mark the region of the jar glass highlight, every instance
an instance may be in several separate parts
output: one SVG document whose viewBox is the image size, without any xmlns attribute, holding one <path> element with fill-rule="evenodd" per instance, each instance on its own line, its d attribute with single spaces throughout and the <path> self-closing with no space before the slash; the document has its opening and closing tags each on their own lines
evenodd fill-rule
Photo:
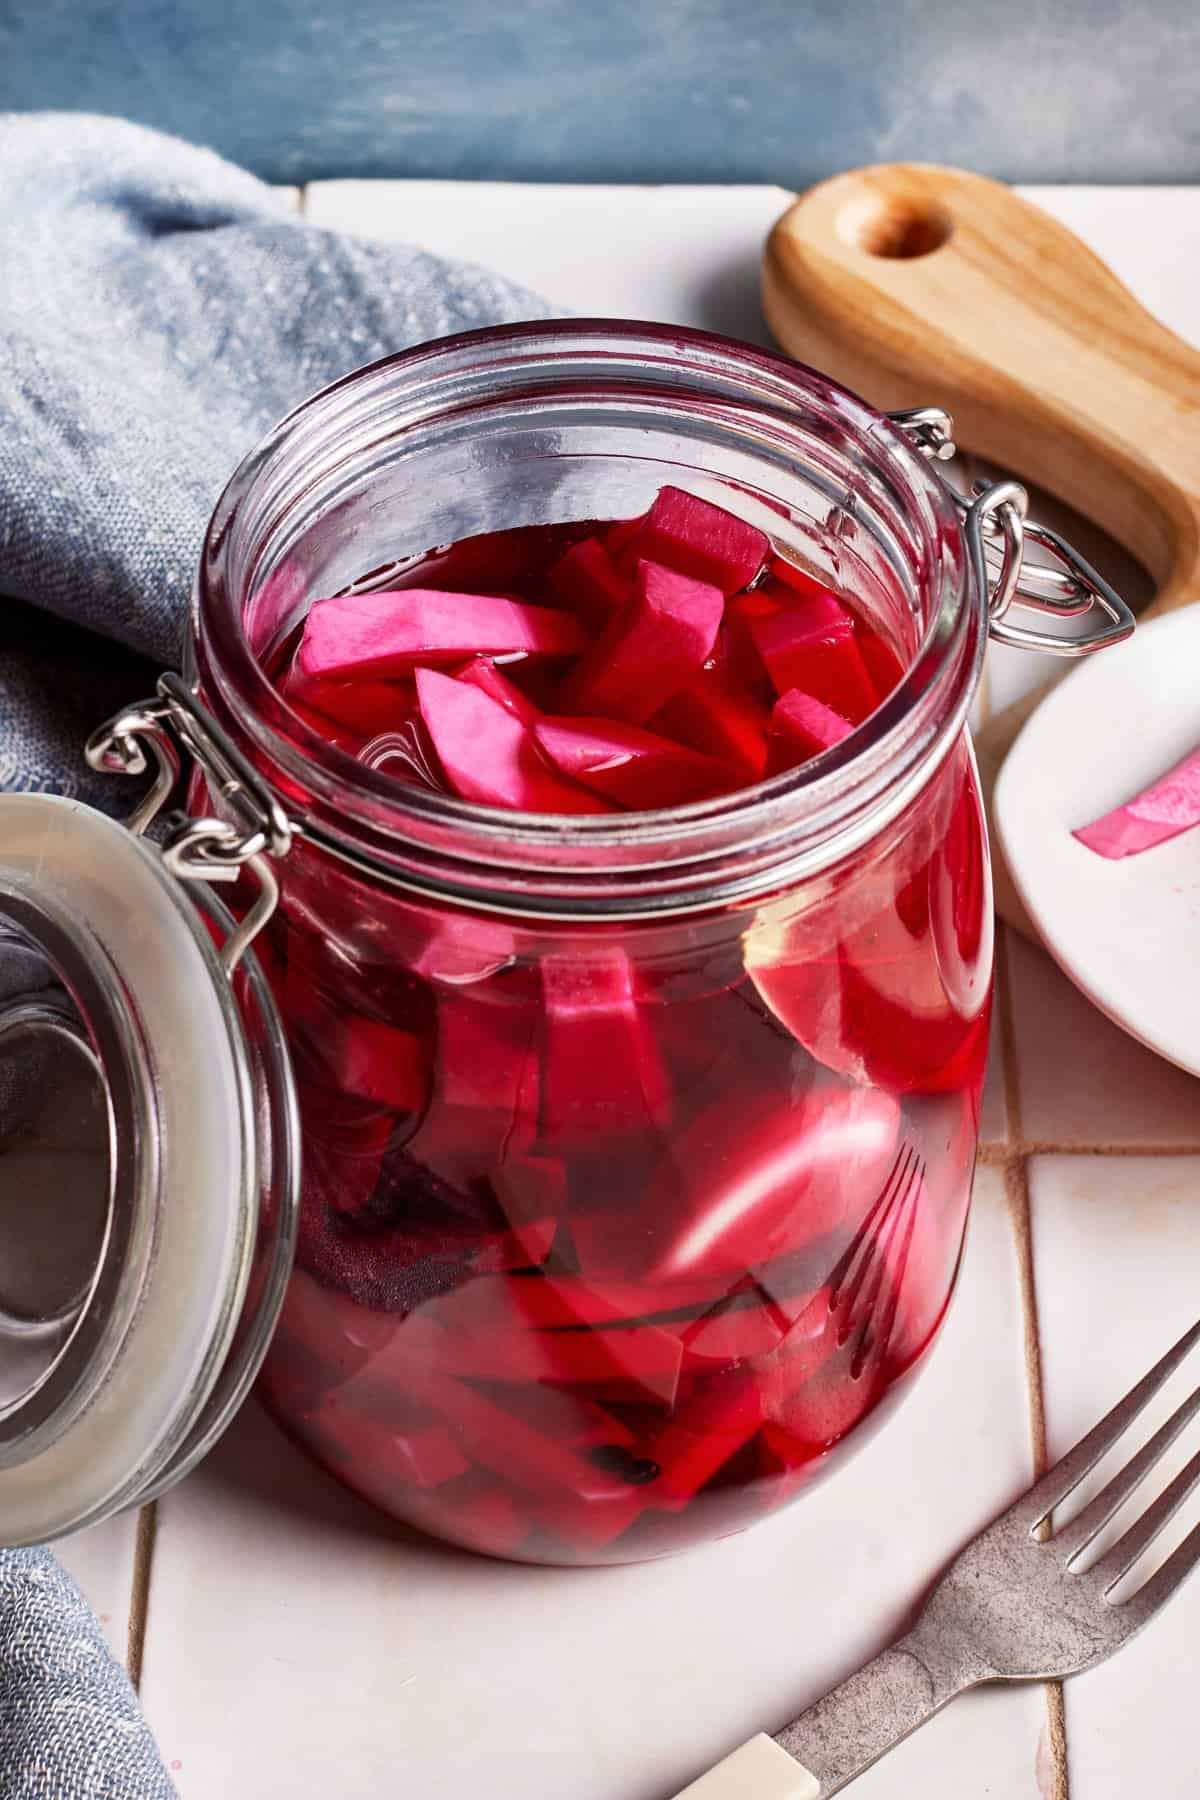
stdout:
<svg viewBox="0 0 1200 1800">
<path fill-rule="evenodd" d="M 305 829 L 278 869 L 281 904 L 257 947 L 282 1015 L 295 1068 L 305 1165 L 298 1259 L 259 1391 L 284 1427 L 334 1474 L 392 1515 L 470 1548 L 543 1563 L 625 1561 L 667 1553 L 751 1524 L 835 1466 L 906 1388 L 934 1340 L 953 1291 L 969 1203 L 991 1002 L 991 894 L 982 812 L 965 723 L 987 629 L 953 503 L 894 425 L 819 376 L 740 345 L 674 329 L 570 322 L 467 334 L 362 370 L 298 410 L 241 468 L 215 512 L 200 573 L 191 656 L 201 698 Z M 754 519 L 789 556 L 827 577 L 904 656 L 905 680 L 853 739 L 808 766 L 741 793 L 662 813 L 564 819 L 505 814 L 404 785 L 317 737 L 276 692 L 265 670 L 309 602 L 442 544 L 499 528 L 639 513 L 668 481 Z"/>
</svg>

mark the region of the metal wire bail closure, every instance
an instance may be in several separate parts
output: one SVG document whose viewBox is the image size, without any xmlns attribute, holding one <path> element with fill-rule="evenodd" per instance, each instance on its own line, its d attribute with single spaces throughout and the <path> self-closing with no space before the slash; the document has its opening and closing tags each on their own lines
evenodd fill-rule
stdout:
<svg viewBox="0 0 1200 1800">
<path fill-rule="evenodd" d="M 236 882 L 244 868 L 254 875 L 260 892 L 253 906 L 227 938 L 220 954 L 226 974 L 232 974 L 250 944 L 271 918 L 278 904 L 279 886 L 269 858 L 288 854 L 298 828 L 260 777 L 179 676 L 168 672 L 158 680 L 158 698 L 122 712 L 92 735 L 85 749 L 88 765 L 99 772 L 137 776 L 148 770 L 147 746 L 158 768 L 154 785 L 128 821 L 128 830 L 140 837 L 160 815 L 179 778 L 185 749 L 239 822 L 217 817 L 195 818 L 183 815 L 170 819 L 162 847 L 163 865 L 180 880 L 213 883 Z"/>
<path fill-rule="evenodd" d="M 1028 519 L 1028 495 L 1015 479 L 992 483 L 977 482 L 970 498 L 947 486 L 962 517 L 981 592 L 987 595 L 989 634 L 995 641 L 1060 657 L 1079 658 L 1128 639 L 1135 629 L 1135 616 L 1109 583 L 1058 532 Z M 945 461 L 955 453 L 952 416 L 942 408 L 927 406 L 887 414 L 924 458 Z M 1089 629 L 1072 636 L 1011 622 L 1007 617 L 1013 605 L 1066 620 L 1096 613 L 1098 618 Z M 1048 563 L 1029 562 L 1024 553 L 1033 544 L 1051 559 Z"/>
</svg>

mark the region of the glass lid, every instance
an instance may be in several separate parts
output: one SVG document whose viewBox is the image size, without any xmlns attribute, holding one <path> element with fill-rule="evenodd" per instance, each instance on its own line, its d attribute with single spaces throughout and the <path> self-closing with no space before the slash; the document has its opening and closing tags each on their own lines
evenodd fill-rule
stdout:
<svg viewBox="0 0 1200 1800">
<path fill-rule="evenodd" d="M 205 888 L 180 885 L 154 848 L 101 814 L 64 798 L 0 795 L 0 1545 L 49 1539 L 145 1499 L 190 1467 L 228 1420 L 256 1372 L 281 1303 L 294 1241 L 297 1161 L 294 1104 L 285 1049 L 265 981 L 251 957 L 232 979 L 219 948 L 233 921 Z"/>
</svg>

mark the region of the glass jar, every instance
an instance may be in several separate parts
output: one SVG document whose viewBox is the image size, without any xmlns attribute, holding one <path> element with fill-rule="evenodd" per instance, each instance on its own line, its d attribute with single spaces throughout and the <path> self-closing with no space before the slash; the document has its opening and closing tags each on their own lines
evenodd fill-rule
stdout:
<svg viewBox="0 0 1200 1800">
<path fill-rule="evenodd" d="M 260 1388 L 276 1418 L 332 1471 L 392 1514 L 469 1547 L 550 1562 L 619 1560 L 659 1554 L 746 1525 L 832 1467 L 915 1371 L 945 1315 L 964 1237 L 987 1041 L 992 949 L 989 876 L 977 785 L 963 726 L 986 636 L 955 507 L 896 429 L 828 383 L 754 353 L 684 336 L 571 328 L 494 332 L 376 366 L 304 408 L 243 470 L 217 509 L 200 576 L 193 651 L 201 699 L 307 827 L 286 860 L 264 954 L 293 1054 L 305 1172 L 297 1266 Z M 560 820 L 499 814 L 374 775 L 291 715 L 263 672 L 306 602 L 419 552 L 497 527 L 636 514 L 665 481 L 708 495 L 766 525 L 778 545 L 843 588 L 912 665 L 903 684 L 847 752 L 734 797 L 660 814 Z"/>
<path fill-rule="evenodd" d="M 218 1275 L 224 1336 L 187 1383 L 155 1470 L 158 1487 L 192 1462 L 235 1405 L 266 1350 L 259 1391 L 282 1426 L 336 1476 L 394 1516 L 468 1548 L 535 1562 L 590 1563 L 651 1557 L 746 1526 L 835 1466 L 907 1387 L 935 1338 L 952 1294 L 968 1209 L 988 1033 L 993 937 L 985 828 L 965 721 L 988 637 L 1015 598 L 1024 497 L 1011 485 L 964 505 L 929 468 L 949 422 L 932 411 L 893 421 L 812 372 L 742 345 L 675 328 L 572 322 L 496 329 L 442 341 L 357 372 L 302 406 L 242 465 L 214 511 L 199 570 L 186 681 L 164 677 L 159 701 L 118 721 L 92 748 L 99 765 L 138 769 L 148 740 L 163 766 L 139 828 L 173 783 L 180 746 L 195 757 L 188 821 L 172 823 L 164 868 L 193 884 L 240 877 L 233 914 L 205 908 L 253 1006 L 251 1071 L 293 1069 L 303 1164 L 297 1234 L 290 1196 L 292 1114 L 242 1080 L 239 1125 L 263 1174 L 233 1211 L 241 1260 Z M 318 736 L 271 684 L 269 662 L 315 596 L 384 583 L 393 563 L 488 530 L 639 513 L 668 481 L 714 500 L 766 529 L 780 551 L 840 588 L 906 665 L 902 682 L 853 738 L 808 766 L 733 795 L 656 813 L 559 818 L 500 812 L 401 783 Z M 1116 597 L 1056 539 L 1059 574 L 1041 573 L 1024 594 L 1066 614 L 1097 601 L 1111 623 L 1079 647 L 1098 647 L 1132 625 Z M 0 1389 L 0 1534 L 21 1542 L 20 1455 L 6 1455 Z M 124 1212 L 110 1199 L 108 1240 L 67 1335 L 88 1322 Z M 193 931 L 209 976 L 217 955 L 204 922 Z M 50 1514 L 54 1530 L 80 1521 L 75 1498 Z M 120 1291 L 130 1319 L 141 1305 L 132 1277 Z M 146 1496 L 131 1474 L 111 1505 Z M 992 583 L 988 536 L 1003 540 Z"/>
</svg>

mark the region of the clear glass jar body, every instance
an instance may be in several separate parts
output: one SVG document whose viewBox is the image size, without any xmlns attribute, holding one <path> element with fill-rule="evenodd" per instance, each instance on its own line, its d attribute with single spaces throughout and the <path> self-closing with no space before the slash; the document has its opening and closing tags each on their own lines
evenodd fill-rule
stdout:
<svg viewBox="0 0 1200 1800">
<path fill-rule="evenodd" d="M 949 502 L 886 421 L 816 377 L 734 345 L 654 328 L 574 325 L 477 334 L 367 370 L 299 411 L 238 475 L 216 514 L 201 575 L 193 656 L 204 699 L 307 829 L 279 869 L 282 901 L 262 946 L 295 1061 L 305 1168 L 299 1257 L 260 1389 L 281 1423 L 337 1476 L 395 1516 L 474 1549 L 542 1562 L 626 1562 L 741 1529 L 830 1469 L 904 1388 L 935 1336 L 953 1290 L 969 1200 L 991 996 L 990 888 L 981 807 L 963 720 L 981 658 L 984 623 Z M 636 512 L 667 479 L 766 515 L 780 549 L 830 573 L 904 653 L 909 675 L 853 745 L 749 793 L 661 814 L 564 822 L 505 816 L 399 786 L 314 737 L 273 691 L 261 667 L 309 600 L 388 562 L 486 529 Z"/>
</svg>

